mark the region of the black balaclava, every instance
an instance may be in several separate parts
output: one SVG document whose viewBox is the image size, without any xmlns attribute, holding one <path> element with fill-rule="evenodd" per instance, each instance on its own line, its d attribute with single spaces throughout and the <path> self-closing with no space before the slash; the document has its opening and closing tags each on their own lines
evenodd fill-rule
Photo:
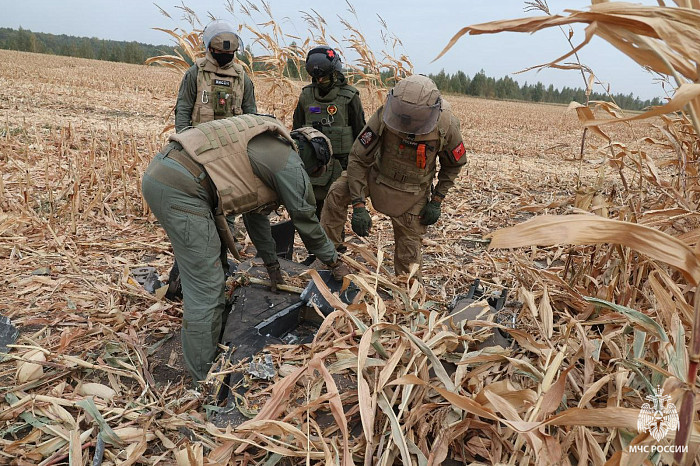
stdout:
<svg viewBox="0 0 700 466">
<path fill-rule="evenodd" d="M 211 52 L 212 56 L 222 68 L 229 64 L 233 59 L 235 54 L 231 53 L 223 53 L 217 52 L 212 50 Z"/>
</svg>

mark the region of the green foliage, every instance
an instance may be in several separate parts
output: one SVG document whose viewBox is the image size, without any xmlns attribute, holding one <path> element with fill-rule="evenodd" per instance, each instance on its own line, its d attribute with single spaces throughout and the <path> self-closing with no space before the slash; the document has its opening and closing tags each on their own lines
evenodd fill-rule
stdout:
<svg viewBox="0 0 700 466">
<path fill-rule="evenodd" d="M 471 78 L 462 71 L 458 71 L 452 75 L 448 74 L 442 69 L 439 73 L 428 75 L 442 92 L 462 94 L 494 99 L 505 99 L 568 104 L 573 100 L 584 104 L 586 100 L 585 89 L 564 87 L 560 91 L 550 84 L 547 88 L 543 83 L 530 84 L 526 82 L 521 86 L 515 80 L 508 76 L 497 79 L 487 76 L 482 69 Z M 590 100 L 608 100 L 613 99 L 621 108 L 631 110 L 641 110 L 650 106 L 660 105 L 661 101 L 658 97 L 651 100 L 642 100 L 632 94 L 616 94 L 610 95 L 593 92 L 589 97 Z M 394 83 L 388 83 L 391 87 Z"/>
<path fill-rule="evenodd" d="M 69 56 L 109 61 L 139 64 L 144 62 L 148 57 L 162 55 L 164 50 L 172 50 L 173 46 L 161 45 L 157 46 L 135 42 L 118 41 L 42 33 L 35 33 L 20 27 L 20 29 L 0 28 L 0 49 L 4 49 Z"/>
</svg>

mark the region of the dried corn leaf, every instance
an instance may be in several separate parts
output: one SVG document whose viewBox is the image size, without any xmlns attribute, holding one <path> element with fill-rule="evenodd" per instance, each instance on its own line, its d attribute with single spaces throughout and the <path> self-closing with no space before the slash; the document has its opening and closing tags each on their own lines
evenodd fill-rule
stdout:
<svg viewBox="0 0 700 466">
<path fill-rule="evenodd" d="M 597 244 L 606 243 L 621 244 L 643 253 L 656 260 L 664 262 L 680 270 L 694 285 L 700 281 L 700 262 L 691 249 L 684 243 L 663 232 L 637 224 L 602 218 L 594 216 L 577 214 L 564 216 L 540 216 L 516 226 L 496 231 L 486 236 L 492 240 L 488 248 L 512 248 L 535 245 L 548 246 L 559 244 Z"/>
</svg>

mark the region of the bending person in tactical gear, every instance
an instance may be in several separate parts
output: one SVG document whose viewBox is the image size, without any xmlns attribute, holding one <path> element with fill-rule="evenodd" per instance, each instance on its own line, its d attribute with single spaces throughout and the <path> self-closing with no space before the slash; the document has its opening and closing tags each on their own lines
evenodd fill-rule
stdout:
<svg viewBox="0 0 700 466">
<path fill-rule="evenodd" d="M 338 260 L 338 254 L 322 229 L 315 214 L 313 194 L 305 167 L 313 174 L 324 170 L 323 163 L 309 159 L 304 163 L 296 151 L 293 138 L 280 122 L 271 117 L 256 115 L 243 115 L 201 124 L 196 127 L 170 136 L 170 141 L 152 161 L 143 177 L 142 192 L 150 208 L 168 235 L 179 267 L 184 303 L 182 342 L 185 363 L 195 380 L 204 380 L 215 357 L 225 303 L 225 280 L 226 248 L 234 248 L 224 216 L 242 215 L 250 237 L 266 266 L 273 289 L 285 282 L 281 273 L 267 213 L 283 203 L 306 248 L 330 268 L 334 278 L 341 279 L 350 270 Z M 327 138 L 317 132 L 309 135 L 296 135 L 296 140 L 304 145 L 316 143 L 326 145 L 324 159 L 330 159 L 330 149 Z M 314 150 L 304 147 L 302 152 L 318 160 Z"/>
<path fill-rule="evenodd" d="M 396 275 L 408 273 L 412 264 L 422 265 L 421 240 L 428 226 L 438 221 L 441 211 L 441 204 L 466 161 L 465 152 L 458 119 L 452 114 L 433 81 L 423 75 L 412 75 L 399 82 L 388 95 L 385 104 L 374 113 L 353 144 L 347 170 L 331 187 L 322 212 L 321 223 L 328 236 L 337 247 L 341 242 L 349 204 L 353 205 L 352 230 L 360 236 L 368 236 L 373 222 L 365 204 L 366 197 L 370 196 L 373 208 L 391 218 L 395 241 L 394 266 Z M 433 186 L 436 173 L 438 183 Z"/>
<path fill-rule="evenodd" d="M 317 215 L 320 216 L 324 200 L 331 185 L 347 167 L 349 153 L 354 140 L 365 125 L 365 119 L 359 92 L 356 88 L 349 84 L 342 72 L 341 60 L 336 51 L 327 46 L 319 46 L 310 50 L 306 58 L 305 69 L 312 78 L 312 83 L 303 88 L 293 116 L 293 129 L 304 127 L 312 127 L 322 132 L 330 139 L 335 159 L 329 170 L 324 175 L 311 179 L 317 206 Z"/>
<path fill-rule="evenodd" d="M 205 122 L 237 115 L 257 112 L 253 83 L 244 71 L 243 67 L 234 61 L 236 51 L 243 50 L 242 42 L 231 24 L 222 20 L 214 20 L 206 26 L 203 32 L 203 41 L 206 48 L 206 55 L 195 62 L 184 75 L 180 85 L 175 110 L 175 128 L 178 133 L 189 127 Z"/>
</svg>

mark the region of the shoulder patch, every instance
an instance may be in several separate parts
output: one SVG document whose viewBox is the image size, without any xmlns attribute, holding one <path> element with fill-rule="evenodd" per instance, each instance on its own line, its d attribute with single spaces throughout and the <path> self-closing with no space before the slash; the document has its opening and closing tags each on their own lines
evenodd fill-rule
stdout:
<svg viewBox="0 0 700 466">
<path fill-rule="evenodd" d="M 458 161 L 465 155 L 466 151 L 463 142 L 459 142 L 461 143 L 452 150 L 452 154 L 455 160 Z"/>
<path fill-rule="evenodd" d="M 360 142 L 365 148 L 369 146 L 376 136 L 376 134 L 369 128 L 368 128 L 358 136 L 358 138 Z"/>
</svg>

